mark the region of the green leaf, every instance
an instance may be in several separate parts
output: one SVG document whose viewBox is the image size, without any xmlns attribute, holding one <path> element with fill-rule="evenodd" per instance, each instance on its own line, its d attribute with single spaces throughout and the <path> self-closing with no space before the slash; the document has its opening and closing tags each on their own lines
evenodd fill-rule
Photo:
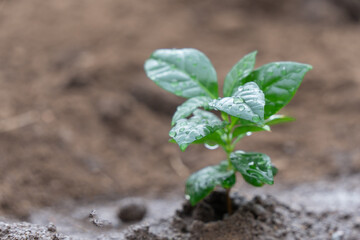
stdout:
<svg viewBox="0 0 360 240">
<path fill-rule="evenodd" d="M 295 121 L 295 118 L 283 115 L 278 115 L 277 114 L 270 116 L 265 122 L 265 124 L 269 125 L 273 125 L 281 123 L 292 122 L 290 121 Z"/>
<path fill-rule="evenodd" d="M 196 172 L 189 177 L 186 183 L 186 189 L 185 193 L 190 202 L 193 206 L 212 192 L 216 186 L 221 186 L 225 188 L 231 188 L 235 184 L 236 180 L 235 172 L 232 170 L 228 170 L 228 161 L 222 161 L 219 165 L 211 166 L 206 167 Z"/>
<path fill-rule="evenodd" d="M 248 82 L 243 86 L 239 87 L 232 97 L 227 97 L 218 99 L 213 101 L 209 103 L 209 107 L 211 107 L 217 110 L 222 111 L 230 115 L 256 123 L 259 123 L 263 121 L 265 100 L 263 92 L 259 88 L 256 83 L 252 82 Z"/>
<path fill-rule="evenodd" d="M 224 140 L 222 138 L 222 132 L 219 132 L 223 129 L 220 129 L 216 131 L 215 132 L 208 135 L 201 139 L 194 141 L 193 144 L 198 144 L 213 143 L 215 142 L 217 144 L 223 146 L 226 144 Z"/>
<path fill-rule="evenodd" d="M 265 110 L 265 119 L 276 113 L 290 101 L 296 92 L 302 81 L 305 75 L 308 71 L 312 69 L 310 65 L 293 62 L 275 62 L 264 65 L 259 68 L 255 70 L 249 75 L 245 78 L 241 80 L 241 84 L 253 81 L 257 83 L 261 90 L 264 92 L 266 101 Z"/>
<path fill-rule="evenodd" d="M 191 115 L 198 107 L 202 107 L 207 108 L 208 106 L 208 104 L 212 99 L 208 97 L 204 96 L 197 96 L 199 97 L 194 97 L 189 99 L 186 101 L 181 105 L 177 107 L 177 110 L 173 116 L 172 121 L 172 126 L 180 119 L 185 118 Z"/>
<path fill-rule="evenodd" d="M 268 155 L 262 153 L 250 152 L 247 153 L 242 151 L 237 151 L 230 154 L 230 160 L 236 170 L 239 171 L 247 182 L 255 186 L 260 186 L 260 184 L 268 184 L 272 185 L 274 181 L 273 182 L 273 177 L 272 166 L 270 158 Z"/>
<path fill-rule="evenodd" d="M 220 120 L 215 114 L 197 109 L 194 113 L 194 116 L 189 119 L 181 119 L 177 121 L 175 126 L 170 130 L 169 135 L 171 137 L 176 141 L 182 151 L 185 151 L 189 144 L 193 143 L 194 141 L 199 140 L 212 133 L 219 129 L 224 127 L 226 123 Z"/>
<path fill-rule="evenodd" d="M 273 164 L 272 167 L 272 172 L 273 176 L 276 176 L 278 172 L 278 170 Z"/>
<path fill-rule="evenodd" d="M 262 187 L 265 183 L 260 181 L 256 178 L 248 176 L 249 175 L 244 175 L 242 174 L 244 180 L 251 185 L 257 187 Z"/>
<path fill-rule="evenodd" d="M 222 136 L 224 133 L 223 127 L 227 124 L 227 122 L 223 122 L 223 124 L 221 128 L 212 133 L 207 135 L 204 137 L 193 142 L 195 144 L 203 144 L 210 141 L 213 142 L 215 142 L 220 145 L 224 145 L 225 144 L 222 138 Z M 197 109 L 194 113 L 195 116 L 200 116 L 200 117 L 209 119 L 213 121 L 219 121 L 219 118 L 214 114 L 210 112 L 204 111 Z"/>
<path fill-rule="evenodd" d="M 184 49 L 162 49 L 156 50 L 146 62 L 144 67 L 148 77 L 161 87 L 166 90 L 178 96 L 189 98 L 197 96 L 208 96 L 214 98 L 218 98 L 218 86 L 216 72 L 209 59 L 201 52 L 195 49 L 186 48 Z"/>
<path fill-rule="evenodd" d="M 264 184 L 264 182 L 259 181 L 257 178 L 251 177 L 247 175 L 242 175 L 245 181 L 250 184 L 256 187 L 262 187 Z M 276 173 L 277 175 L 278 170 L 273 164 L 272 166 L 272 173 L 275 178 Z"/>
<path fill-rule="evenodd" d="M 271 131 L 270 127 L 267 125 L 262 126 L 248 125 L 244 125 L 237 127 L 233 132 L 233 136 L 234 138 L 240 135 L 245 134 L 248 132 L 268 131 Z"/>
<path fill-rule="evenodd" d="M 233 95 L 232 94 L 236 92 L 238 87 L 242 84 L 240 80 L 246 77 L 250 74 L 253 69 L 255 64 L 257 51 L 255 51 L 243 57 L 240 61 L 235 64 L 225 78 L 223 90 L 224 97 L 228 97 Z"/>
</svg>

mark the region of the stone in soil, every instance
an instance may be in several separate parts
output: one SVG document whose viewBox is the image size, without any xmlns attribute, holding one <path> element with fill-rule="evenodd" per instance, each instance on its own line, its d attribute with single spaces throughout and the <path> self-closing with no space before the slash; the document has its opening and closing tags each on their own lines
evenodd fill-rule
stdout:
<svg viewBox="0 0 360 240">
<path fill-rule="evenodd" d="M 134 222 L 141 221 L 144 217 L 146 215 L 147 209 L 145 204 L 143 200 L 138 198 L 129 198 L 123 200 L 120 205 L 121 205 L 118 213 L 118 217 L 124 222 Z"/>
</svg>

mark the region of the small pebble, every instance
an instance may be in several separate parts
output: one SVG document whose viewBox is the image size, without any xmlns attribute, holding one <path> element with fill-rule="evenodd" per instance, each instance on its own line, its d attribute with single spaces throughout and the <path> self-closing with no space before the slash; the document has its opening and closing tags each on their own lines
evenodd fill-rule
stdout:
<svg viewBox="0 0 360 240">
<path fill-rule="evenodd" d="M 144 217 L 146 215 L 147 209 L 145 204 L 143 200 L 139 198 L 127 198 L 129 199 L 124 199 L 121 203 L 121 205 L 118 213 L 118 217 L 124 222 L 132 222 L 141 221 Z"/>
<path fill-rule="evenodd" d="M 265 208 L 258 204 L 254 204 L 252 207 L 251 212 L 255 214 L 255 216 L 259 218 L 261 220 L 266 219 L 266 213 L 267 213 L 265 209 Z"/>
<path fill-rule="evenodd" d="M 48 231 L 51 232 L 56 232 L 57 230 L 56 226 L 51 222 L 50 222 L 47 226 Z"/>
<path fill-rule="evenodd" d="M 96 218 L 97 216 L 96 210 L 92 210 L 89 214 L 89 218 L 92 219 L 92 218 Z"/>
<path fill-rule="evenodd" d="M 96 210 L 92 210 L 89 214 L 89 218 L 90 222 L 94 224 L 95 226 L 100 228 L 107 227 L 107 228 L 112 227 L 112 223 L 109 221 L 102 219 L 101 220 L 97 214 Z"/>
</svg>

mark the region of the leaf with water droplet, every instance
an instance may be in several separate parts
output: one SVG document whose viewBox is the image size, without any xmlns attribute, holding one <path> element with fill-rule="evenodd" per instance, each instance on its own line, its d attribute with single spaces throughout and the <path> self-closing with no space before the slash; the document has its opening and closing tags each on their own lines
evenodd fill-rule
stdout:
<svg viewBox="0 0 360 240">
<path fill-rule="evenodd" d="M 172 121 L 172 126 L 180 119 L 186 118 L 187 117 L 191 115 L 197 108 L 202 107 L 206 109 L 208 108 L 208 103 L 212 100 L 210 97 L 202 96 L 198 96 L 200 97 L 195 97 L 191 98 L 186 101 L 181 105 L 177 108 L 177 110 L 173 116 Z"/>
<path fill-rule="evenodd" d="M 188 197 L 189 195 L 189 201 L 193 206 L 204 198 L 212 192 L 216 186 L 221 186 L 225 188 L 230 188 L 236 183 L 236 178 L 235 174 L 233 170 L 228 170 L 228 161 L 222 161 L 219 165 L 209 166 L 202 169 L 198 171 L 193 174 L 187 179 L 185 192 Z"/>
<path fill-rule="evenodd" d="M 210 141 L 213 142 L 214 142 L 220 146 L 222 146 L 226 145 L 226 143 L 224 139 L 223 140 L 224 130 L 222 129 L 220 129 L 216 131 L 199 139 L 198 139 L 191 144 L 204 144 Z"/>
<path fill-rule="evenodd" d="M 217 110 L 222 111 L 232 116 L 250 121 L 256 123 L 260 123 L 263 121 L 265 101 L 264 95 L 255 82 L 250 82 L 245 84 L 243 88 L 239 88 L 232 97 L 226 97 L 219 100 L 214 100 L 209 103 L 209 107 Z"/>
<path fill-rule="evenodd" d="M 261 120 L 259 116 L 253 116 L 252 118 L 252 122 L 253 122 L 257 123 Z"/>
<path fill-rule="evenodd" d="M 224 127 L 225 127 L 226 123 L 220 120 L 215 114 L 198 109 L 193 112 L 194 116 L 188 119 L 181 119 L 177 121 L 175 125 L 170 131 L 171 132 L 176 133 L 173 138 L 180 147 L 183 152 L 188 146 L 188 145 L 196 141 L 199 141 L 209 135 Z"/>
<path fill-rule="evenodd" d="M 246 77 L 250 74 L 253 69 L 255 64 L 257 51 L 255 51 L 245 56 L 241 59 L 235 64 L 227 75 L 224 82 L 223 92 L 225 97 L 229 97 L 233 95 L 237 90 L 237 88 L 241 85 L 241 81 L 240 80 Z"/>
<path fill-rule="evenodd" d="M 249 183 L 255 186 L 261 186 L 264 184 L 268 184 L 272 185 L 274 183 L 273 176 L 273 170 L 270 158 L 268 155 L 261 153 L 253 152 L 249 152 L 237 151 L 230 154 L 230 160 L 234 168 L 243 175 L 244 179 Z"/>
<path fill-rule="evenodd" d="M 237 104 L 242 103 L 245 101 L 240 97 L 234 97 L 233 99 L 233 103 Z"/>
<path fill-rule="evenodd" d="M 216 72 L 209 59 L 201 52 L 195 49 L 187 48 L 185 49 L 160 49 L 153 52 L 150 58 L 145 63 L 144 67 L 148 77 L 161 87 L 166 90 L 176 95 L 188 98 L 199 96 L 207 96 L 213 98 L 218 98 L 218 86 Z"/>
<path fill-rule="evenodd" d="M 269 117 L 277 112 L 283 107 L 292 99 L 301 83 L 305 75 L 308 71 L 312 69 L 312 66 L 305 64 L 293 62 L 275 62 L 264 65 L 259 68 L 255 70 L 249 75 L 241 80 L 241 85 L 250 82 L 256 82 L 257 84 L 264 93 L 266 102 L 264 115 L 265 119 L 269 118 Z M 271 70 L 273 73 L 271 74 L 267 73 Z"/>
</svg>

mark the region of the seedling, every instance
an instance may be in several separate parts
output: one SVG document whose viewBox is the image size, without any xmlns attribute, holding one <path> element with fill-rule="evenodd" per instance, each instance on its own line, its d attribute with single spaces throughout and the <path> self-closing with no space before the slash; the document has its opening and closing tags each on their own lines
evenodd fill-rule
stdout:
<svg viewBox="0 0 360 240">
<path fill-rule="evenodd" d="M 269 156 L 262 153 L 254 152 L 234 151 L 236 144 L 244 137 L 259 131 L 270 131 L 270 126 L 276 124 L 295 120 L 291 117 L 275 114 L 292 99 L 306 73 L 313 68 L 309 65 L 293 62 L 275 62 L 264 65 L 254 70 L 256 51 L 245 56 L 235 64 L 225 78 L 223 89 L 223 97 L 219 97 L 216 71 L 208 58 L 201 52 L 195 49 L 161 49 L 154 51 L 145 64 L 145 70 L 149 78 L 162 88 L 178 96 L 189 99 L 178 107 L 172 119 L 172 128 L 169 133 L 170 141 L 178 144 L 183 152 L 190 144 L 203 144 L 211 150 L 221 146 L 228 158 L 217 165 L 206 167 L 191 175 L 186 181 L 186 197 L 193 206 L 211 193 L 218 186 L 226 188 L 228 197 L 228 212 L 232 213 L 229 193 L 236 180 L 236 172 L 240 173 L 246 182 L 256 187 L 260 187 L 266 184 L 273 184 L 277 170 L 272 164 Z M 220 114 L 215 114 L 217 110 Z"/>
</svg>

